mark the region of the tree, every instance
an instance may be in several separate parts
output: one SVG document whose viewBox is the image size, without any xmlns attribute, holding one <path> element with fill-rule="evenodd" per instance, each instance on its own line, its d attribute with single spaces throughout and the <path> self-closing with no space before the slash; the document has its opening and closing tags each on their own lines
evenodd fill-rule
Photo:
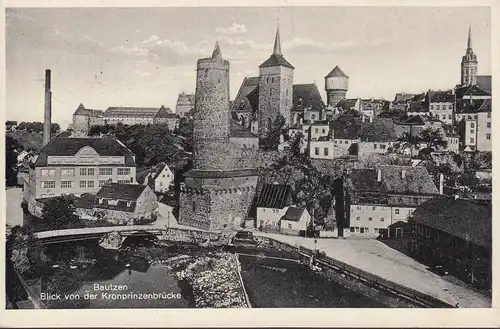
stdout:
<svg viewBox="0 0 500 329">
<path fill-rule="evenodd" d="M 261 145 L 264 149 L 268 149 L 275 150 L 277 149 L 280 143 L 280 136 L 286 132 L 286 120 L 283 115 L 279 113 L 271 124 L 271 128 L 268 132 L 267 136 L 261 139 Z"/>
<path fill-rule="evenodd" d="M 413 136 L 413 135 L 407 132 L 404 132 L 401 137 L 398 138 L 398 141 L 401 142 L 399 149 L 402 149 L 409 148 L 411 157 L 413 158 L 413 151 L 414 149 L 419 150 L 420 148 L 420 140 L 417 136 Z"/>
<path fill-rule="evenodd" d="M 53 198 L 47 201 L 43 207 L 42 216 L 42 220 L 48 224 L 49 229 L 60 229 L 67 228 L 72 225 L 79 220 L 78 216 L 75 214 L 74 197 L 66 196 L 60 196 L 62 197 Z"/>
<path fill-rule="evenodd" d="M 439 148 L 446 148 L 448 143 L 443 137 L 443 136 L 440 129 L 434 129 L 428 128 L 421 131 L 419 137 L 420 141 L 426 144 L 426 148 L 430 149 L 434 151 L 438 149 Z"/>
<path fill-rule="evenodd" d="M 57 123 L 51 123 L 51 133 L 58 133 L 56 132 L 60 131 L 60 125 Z"/>
<path fill-rule="evenodd" d="M 10 135 L 6 135 L 6 145 L 5 172 L 6 186 L 17 186 L 17 156 L 18 150 L 22 150 L 22 146 Z"/>
<path fill-rule="evenodd" d="M 179 121 L 178 127 L 174 130 L 174 134 L 177 135 L 181 136 L 185 138 L 185 147 L 188 151 L 192 150 L 193 142 L 193 134 L 194 122 L 192 118 L 186 117 L 182 117 Z"/>
<path fill-rule="evenodd" d="M 46 263 L 45 249 L 41 241 L 36 238 L 30 227 L 26 225 L 22 227 L 18 226 L 13 227 L 9 235 L 6 240 L 6 247 L 7 251 L 6 256 L 11 260 L 14 267 L 21 275 L 31 276 L 43 269 Z"/>
</svg>

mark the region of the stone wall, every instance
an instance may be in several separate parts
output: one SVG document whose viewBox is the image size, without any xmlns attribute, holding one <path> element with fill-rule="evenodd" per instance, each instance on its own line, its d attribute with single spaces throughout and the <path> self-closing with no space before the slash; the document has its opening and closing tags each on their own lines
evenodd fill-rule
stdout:
<svg viewBox="0 0 500 329">
<path fill-rule="evenodd" d="M 206 193 L 184 190 L 181 187 L 179 210 L 179 224 L 189 226 L 195 227 L 207 230 L 210 229 L 210 216 L 211 210 L 210 195 Z"/>
</svg>

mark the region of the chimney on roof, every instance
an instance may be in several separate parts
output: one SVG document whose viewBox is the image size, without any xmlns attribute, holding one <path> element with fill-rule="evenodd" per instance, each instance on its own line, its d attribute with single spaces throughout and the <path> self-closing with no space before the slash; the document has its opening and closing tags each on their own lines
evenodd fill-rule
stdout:
<svg viewBox="0 0 500 329">
<path fill-rule="evenodd" d="M 380 169 L 377 169 L 377 182 L 381 182 L 382 180 L 382 174 Z"/>
<path fill-rule="evenodd" d="M 44 114 L 43 137 L 43 145 L 46 145 L 50 141 L 51 129 L 51 73 L 50 69 L 45 69 L 45 99 Z"/>
<path fill-rule="evenodd" d="M 402 179 L 406 179 L 406 171 L 404 168 L 401 172 L 401 177 Z"/>
<path fill-rule="evenodd" d="M 439 179 L 439 194 L 441 194 L 442 196 L 444 189 L 444 175 L 441 173 L 440 172 Z"/>
</svg>

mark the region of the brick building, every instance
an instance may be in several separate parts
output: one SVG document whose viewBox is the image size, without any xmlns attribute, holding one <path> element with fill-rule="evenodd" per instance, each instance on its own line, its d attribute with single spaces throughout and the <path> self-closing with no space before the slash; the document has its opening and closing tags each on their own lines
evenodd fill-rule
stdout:
<svg viewBox="0 0 500 329">
<path fill-rule="evenodd" d="M 234 122 L 230 114 L 229 87 L 229 61 L 223 59 L 218 43 L 215 48 L 211 57 L 198 60 L 195 100 L 195 107 L 193 111 L 193 169 L 185 174 L 185 180 L 181 185 L 179 223 L 186 225 L 212 230 L 219 230 L 239 228 L 243 225 L 248 214 L 253 200 L 258 179 L 257 173 L 253 169 L 253 159 L 257 150 L 253 145 L 258 145 L 258 137 L 249 131 L 242 131 L 243 127 Z"/>
<path fill-rule="evenodd" d="M 474 284 L 484 288 L 491 289 L 492 271 L 491 265 L 492 261 L 492 210 L 491 202 L 483 201 L 476 201 L 447 198 L 434 198 L 418 206 L 413 213 L 409 221 L 412 229 L 409 246 L 411 255 L 425 263 L 434 266 L 442 266 L 444 270 L 468 283 Z"/>
</svg>

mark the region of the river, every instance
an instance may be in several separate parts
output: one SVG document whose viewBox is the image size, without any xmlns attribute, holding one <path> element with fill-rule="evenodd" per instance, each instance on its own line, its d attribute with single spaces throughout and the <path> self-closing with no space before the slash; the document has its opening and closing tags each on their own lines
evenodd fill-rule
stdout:
<svg viewBox="0 0 500 329">
<path fill-rule="evenodd" d="M 48 276 L 46 291 L 53 294 L 61 293 L 61 300 L 45 301 L 49 308 L 190 308 L 195 306 L 193 291 L 187 281 L 179 279 L 177 273 L 179 269 L 189 267 L 189 261 L 179 262 L 195 256 L 206 255 L 210 252 L 195 246 L 181 246 L 157 248 L 130 246 L 122 251 L 106 251 L 97 246 L 96 242 L 83 242 L 76 244 L 62 244 L 50 246 L 48 253 L 55 267 Z M 311 270 L 306 266 L 291 259 L 287 260 L 251 256 L 243 254 L 257 253 L 263 256 L 275 256 L 293 258 L 290 254 L 281 254 L 275 251 L 238 250 L 226 250 L 231 253 L 237 252 L 241 265 L 241 276 L 253 308 L 286 307 L 385 307 L 381 303 L 346 288 Z"/>
</svg>

